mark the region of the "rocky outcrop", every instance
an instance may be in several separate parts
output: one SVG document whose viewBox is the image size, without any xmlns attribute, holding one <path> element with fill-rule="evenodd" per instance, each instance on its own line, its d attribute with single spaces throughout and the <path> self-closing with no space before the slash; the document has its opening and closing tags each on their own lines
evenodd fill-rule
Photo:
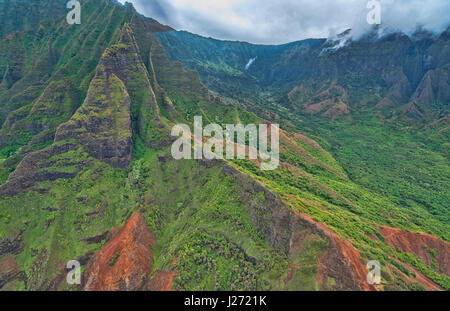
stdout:
<svg viewBox="0 0 450 311">
<path fill-rule="evenodd" d="M 333 121 L 338 118 L 350 114 L 348 103 L 348 95 L 346 90 L 341 86 L 334 82 L 324 90 L 316 94 L 311 98 L 304 103 L 303 105 L 305 112 L 312 114 L 321 114 L 324 116 L 328 117 Z M 289 98 L 295 102 L 296 93 L 295 91 L 291 91 Z"/>
<path fill-rule="evenodd" d="M 393 69 L 389 68 L 384 70 L 383 69 L 382 78 L 390 88 L 388 91 L 388 96 L 392 97 L 395 100 L 402 102 L 407 101 L 412 92 L 409 80 L 404 73 L 401 68 L 395 68 Z"/>
<path fill-rule="evenodd" d="M 172 290 L 173 282 L 174 277 L 176 273 L 176 271 L 157 271 L 154 276 L 149 282 L 147 286 L 147 290 L 152 291 L 170 291 Z"/>
<path fill-rule="evenodd" d="M 435 120 L 437 116 L 433 116 L 433 109 L 436 109 L 431 105 L 438 105 L 442 111 L 448 111 L 450 108 L 450 91 L 449 87 L 450 83 L 450 63 L 436 69 L 428 71 L 423 78 L 412 96 L 411 96 L 409 105 L 414 104 L 427 114 L 424 115 L 426 120 Z"/>
<path fill-rule="evenodd" d="M 99 67 L 96 76 L 91 83 L 85 102 L 72 117 L 69 121 L 61 125 L 57 130 L 55 137 L 55 142 L 66 140 L 73 139 L 82 146 L 93 157 L 118 168 L 126 168 L 131 161 L 132 147 L 132 128 L 131 123 L 130 98 L 124 85 L 116 75 Z"/>
<path fill-rule="evenodd" d="M 0 186 L 0 194 L 10 196 L 30 190 L 37 182 L 62 178 L 73 178 L 81 169 L 87 165 L 87 161 L 78 156 L 66 154 L 70 151 L 75 151 L 81 148 L 94 158 L 108 163 L 114 167 L 126 168 L 131 160 L 132 148 L 132 135 L 130 101 L 128 94 L 122 82 L 113 74 L 105 71 L 100 68 L 92 81 L 85 101 L 69 121 L 61 125 L 56 131 L 54 144 L 42 150 L 28 154 L 9 177 L 6 183 Z M 54 159 L 59 154 L 60 158 Z"/>
<path fill-rule="evenodd" d="M 23 240 L 22 235 L 23 231 L 17 235 L 12 237 L 7 237 L 5 238 L 0 240 L 0 256 L 8 254 L 14 254 L 12 255 L 18 254 L 23 251 L 24 246 L 23 245 Z"/>
<path fill-rule="evenodd" d="M 0 240 L 0 290 L 4 289 L 7 284 L 17 279 L 25 280 L 26 276 L 24 271 L 20 271 L 15 255 L 19 254 L 23 251 L 24 247 L 23 235 L 24 230 L 22 230 L 15 235 L 5 237 Z"/>
<path fill-rule="evenodd" d="M 151 248 L 155 246 L 155 241 L 152 234 L 148 228 L 139 212 L 136 212 L 127 222 L 123 228 L 101 249 L 87 265 L 84 274 L 83 290 L 90 291 L 138 290 L 142 290 L 152 269 L 153 259 Z"/>
<path fill-rule="evenodd" d="M 54 144 L 42 150 L 26 155 L 6 183 L 0 186 L 0 194 L 9 196 L 28 191 L 39 181 L 54 180 L 60 178 L 73 178 L 88 162 L 78 157 L 68 157 L 64 161 L 58 160 L 58 168 L 54 169 L 54 156 L 81 149 L 86 152 L 92 157 L 118 168 L 126 168 L 131 161 L 133 136 L 131 109 L 133 103 L 138 114 L 135 118 L 138 125 L 138 133 L 149 143 L 159 127 L 159 109 L 144 66 L 140 58 L 137 46 L 133 40 L 130 28 L 125 26 L 122 35 L 121 43 L 108 48 L 104 53 L 97 68 L 95 76 L 91 82 L 86 98 L 83 104 L 67 122 L 60 125 L 56 131 Z M 37 101 L 33 109 L 38 111 L 42 105 L 48 101 L 47 97 L 53 98 L 57 95 L 49 90 L 50 94 Z M 129 96 L 128 88 L 133 95 Z M 64 169 L 71 166 L 70 170 Z"/>
<path fill-rule="evenodd" d="M 166 136 L 169 136 L 169 130 L 161 120 L 160 110 L 155 91 L 155 85 L 152 85 L 149 73 L 142 59 L 140 49 L 136 41 L 135 35 L 129 24 L 123 27 L 119 44 L 112 46 L 105 51 L 99 65 L 104 71 L 114 73 L 124 84 L 130 96 L 131 100 L 132 110 L 136 114 L 132 116 L 136 123 L 136 132 L 148 147 L 153 147 L 167 144 Z"/>
</svg>

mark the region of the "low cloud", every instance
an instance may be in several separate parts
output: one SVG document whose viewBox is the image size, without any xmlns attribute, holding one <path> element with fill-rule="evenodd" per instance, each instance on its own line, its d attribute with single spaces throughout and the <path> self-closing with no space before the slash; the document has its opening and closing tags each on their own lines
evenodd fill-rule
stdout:
<svg viewBox="0 0 450 311">
<path fill-rule="evenodd" d="M 126 0 L 133 3 L 139 12 L 171 26 L 179 30 L 183 30 L 220 39 L 236 40 L 267 44 L 279 44 L 309 38 L 326 38 L 331 37 L 349 28 L 354 29 L 353 34 L 361 34 L 371 27 L 367 24 L 366 17 L 370 10 L 366 7 L 369 0 L 214 0 Z M 446 29 L 450 23 L 450 0 L 379 0 L 382 9 L 381 16 L 382 26 L 393 31 L 400 31 L 411 34 L 419 27 L 438 33 Z"/>
</svg>

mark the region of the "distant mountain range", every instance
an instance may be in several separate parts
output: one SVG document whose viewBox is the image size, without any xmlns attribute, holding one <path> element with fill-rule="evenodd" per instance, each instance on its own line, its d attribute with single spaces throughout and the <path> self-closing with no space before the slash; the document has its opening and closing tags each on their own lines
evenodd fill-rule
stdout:
<svg viewBox="0 0 450 311">
<path fill-rule="evenodd" d="M 202 37 L 185 32 L 171 31 L 157 32 L 157 36 L 165 48 L 170 59 L 182 62 L 185 67 L 197 70 L 202 79 L 211 90 L 232 93 L 237 89 L 243 94 L 268 91 L 287 97 L 284 103 L 287 108 L 328 116 L 333 119 L 343 116 L 351 116 L 352 112 L 373 108 L 383 117 L 403 116 L 414 121 L 431 122 L 438 120 L 445 122 L 449 112 L 450 92 L 448 88 L 449 55 L 449 29 L 437 37 L 427 32 L 416 33 L 413 37 L 397 33 L 388 34 L 378 38 L 376 29 L 356 42 L 346 39 L 349 31 L 340 35 L 336 40 L 310 39 L 279 46 L 254 45 L 241 42 L 221 41 Z M 255 59 L 247 69 L 246 65 L 251 59 Z"/>
</svg>

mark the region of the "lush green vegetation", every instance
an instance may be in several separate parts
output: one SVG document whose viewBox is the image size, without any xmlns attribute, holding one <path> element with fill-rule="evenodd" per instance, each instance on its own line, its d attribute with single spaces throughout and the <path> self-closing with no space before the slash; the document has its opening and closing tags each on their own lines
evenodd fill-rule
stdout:
<svg viewBox="0 0 450 311">
<path fill-rule="evenodd" d="M 47 182 L 40 184 L 41 188 L 52 188 L 46 195 L 33 192 L 1 200 L 0 237 L 13 237 L 22 232 L 24 250 L 16 257 L 20 268 L 27 272 L 27 290 L 45 288 L 58 275 L 66 262 L 93 251 L 97 251 L 106 241 L 92 244 L 86 242 L 87 238 L 97 236 L 124 222 L 135 209 L 140 211 L 155 234 L 157 245 L 154 251 L 156 271 L 170 265 L 174 258 L 178 258 L 175 288 L 184 289 L 221 290 L 232 289 L 276 289 L 285 275 L 286 258 L 269 247 L 251 222 L 245 203 L 236 194 L 235 185 L 231 179 L 222 177 L 220 166 L 210 170 L 192 161 L 179 161 L 160 162 L 154 152 L 148 151 L 143 157 L 135 160 L 128 171 L 113 170 L 107 165 L 90 158 L 92 164 L 81 172 L 72 180 L 60 180 L 51 183 Z M 17 281 L 12 289 L 25 289 L 23 282 Z M 81 158 L 76 153 L 70 152 L 61 156 Z M 113 258 L 109 264 L 113 265 L 117 258 Z"/>
</svg>

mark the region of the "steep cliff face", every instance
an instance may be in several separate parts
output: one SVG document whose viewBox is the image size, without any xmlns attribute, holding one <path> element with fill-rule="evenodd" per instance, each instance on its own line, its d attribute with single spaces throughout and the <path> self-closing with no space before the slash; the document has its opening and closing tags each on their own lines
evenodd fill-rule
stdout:
<svg viewBox="0 0 450 311">
<path fill-rule="evenodd" d="M 77 144 L 69 143 L 56 144 L 39 151 L 28 154 L 20 163 L 17 167 L 9 176 L 8 180 L 0 186 L 0 194 L 3 196 L 13 196 L 17 194 L 29 191 L 37 182 L 46 181 L 50 181 L 62 178 L 72 178 L 77 174 L 86 163 L 82 154 L 75 152 L 78 148 Z M 52 158 L 59 155 L 64 155 L 58 158 Z M 67 154 L 71 151 L 75 153 Z"/>
<path fill-rule="evenodd" d="M 117 40 L 117 36 L 124 23 L 136 12 L 121 7 L 119 3 L 108 0 L 87 0 L 82 3 L 83 11 L 87 12 L 84 21 L 81 25 L 68 25 L 65 21 L 67 0 L 53 0 L 31 1 L 27 0 L 9 1 L 0 3 L 0 12 L 3 23 L 0 27 L 0 98 L 0 122 L 2 126 L 0 133 L 0 150 L 6 149 L 7 154 L 14 154 L 22 147 L 30 143 L 35 150 L 43 148 L 32 141 L 38 131 L 47 128 L 54 134 L 57 126 L 69 119 L 77 108 L 82 104 L 103 51 Z M 35 114 L 30 115 L 30 110 L 38 108 Z M 16 163 L 22 159 L 23 155 L 17 157 Z M 8 120 L 7 124 L 3 128 L 3 121 Z"/>
<path fill-rule="evenodd" d="M 375 289 L 366 282 L 367 271 L 361 261 L 359 252 L 349 243 L 344 241 L 324 224 L 320 224 L 313 220 L 310 216 L 291 209 L 288 204 L 284 203 L 280 197 L 228 164 L 223 170 L 224 174 L 232 176 L 239 189 L 238 194 L 246 201 L 252 202 L 249 207 L 249 213 L 254 224 L 262 233 L 270 246 L 285 253 L 289 262 L 289 269 L 285 284 L 285 289 L 294 289 L 302 284 L 304 277 L 312 272 L 313 279 L 309 278 L 308 282 L 317 283 L 316 289 L 327 290 L 371 290 Z M 312 246 L 317 248 L 310 266 L 305 265 L 305 255 Z M 263 203 L 251 199 L 257 193 L 263 193 L 264 198 Z M 312 269 L 310 273 L 308 273 L 308 269 Z"/>
<path fill-rule="evenodd" d="M 119 44 L 106 50 L 100 63 L 100 66 L 105 68 L 106 71 L 114 72 L 125 85 L 131 97 L 131 107 L 135 131 L 147 146 L 153 146 L 164 145 L 168 131 L 167 127 L 161 119 L 160 110 L 158 100 L 155 94 L 155 85 L 150 82 L 151 78 L 142 59 L 141 53 L 131 26 L 127 24 L 122 31 Z"/>
<path fill-rule="evenodd" d="M 157 39 L 155 33 L 168 32 L 167 28 L 162 31 L 153 29 L 151 22 L 137 18 L 133 18 L 130 24 L 143 61 L 147 68 L 152 86 L 160 104 L 167 109 L 171 118 L 178 119 L 180 116 L 173 106 L 173 101 L 179 102 L 181 106 L 188 106 L 194 104 L 198 105 L 201 102 L 205 103 L 209 102 L 209 93 L 207 88 L 203 85 L 197 72 L 193 70 L 186 70 L 180 62 L 170 62 L 164 48 Z"/>
<path fill-rule="evenodd" d="M 131 101 L 126 88 L 122 82 L 112 71 L 103 65 L 99 65 L 96 75 L 92 81 L 85 101 L 69 121 L 59 126 L 56 132 L 54 144 L 42 150 L 27 155 L 10 176 L 7 182 L 0 187 L 0 194 L 11 195 L 29 190 L 37 182 L 62 178 L 70 178 L 76 175 L 87 163 L 83 157 L 72 156 L 69 151 L 80 153 L 85 152 L 92 157 L 110 164 L 114 167 L 123 168 L 127 167 L 131 160 L 132 152 L 132 136 Z M 123 53 L 127 56 L 126 49 Z"/>
<path fill-rule="evenodd" d="M 171 90 L 171 95 L 175 97 L 188 98 L 195 100 L 201 100 L 208 101 L 208 91 L 201 83 L 199 76 L 196 71 L 186 71 L 180 62 L 169 62 L 163 47 L 158 43 L 154 43 L 150 51 L 150 58 L 156 75 L 161 86 L 166 89 Z"/>
<path fill-rule="evenodd" d="M 450 63 L 443 66 L 427 72 L 421 81 L 413 95 L 410 98 L 411 104 L 416 104 L 421 111 L 421 114 L 417 116 L 431 121 L 448 115 L 450 107 L 450 94 L 449 90 L 450 80 Z M 433 110 L 437 110 L 439 113 L 433 113 Z M 410 112 L 406 109 L 405 113 Z"/>
<path fill-rule="evenodd" d="M 139 50 L 135 42 L 131 29 L 127 26 L 123 30 L 119 43 L 105 50 L 97 68 L 95 76 L 91 83 L 84 103 L 68 121 L 58 127 L 55 136 L 55 144 L 43 150 L 27 155 L 4 185 L 0 186 L 0 193 L 11 195 L 28 190 L 38 181 L 53 180 L 57 178 L 70 178 L 86 165 L 86 161 L 75 158 L 69 159 L 61 165 L 62 169 L 52 173 L 47 169 L 53 163 L 49 158 L 82 148 L 88 155 L 118 168 L 126 168 L 131 161 L 133 145 L 133 127 L 136 134 L 148 145 L 159 143 L 165 139 L 160 139 L 164 126 L 160 121 L 159 109 L 155 94 L 150 83 L 148 74 L 140 57 Z M 51 99 L 48 94 L 44 93 L 42 98 L 47 102 Z M 67 173 L 63 166 L 70 166 L 74 169 Z M 39 100 L 32 109 L 38 109 L 42 104 Z M 45 109 L 47 114 L 52 110 Z M 56 91 L 52 88 L 51 94 Z"/>
<path fill-rule="evenodd" d="M 345 116 L 350 114 L 348 95 L 345 89 L 333 82 L 331 85 L 325 87 L 325 90 L 315 95 L 311 98 L 305 103 L 303 105 L 305 112 L 312 114 L 320 114 L 324 116 L 329 117 L 334 121 L 336 119 L 340 117 Z M 290 99 L 295 102 L 296 95 L 297 95 L 295 91 L 290 91 Z"/>
<path fill-rule="evenodd" d="M 117 76 L 111 72 L 106 71 L 103 67 L 99 67 L 96 76 L 92 81 L 85 102 L 72 117 L 69 121 L 61 125 L 56 132 L 55 138 L 55 142 L 73 139 L 84 148 L 89 155 L 118 168 L 125 168 L 130 164 L 132 152 L 131 101 L 125 86 Z"/>
</svg>

